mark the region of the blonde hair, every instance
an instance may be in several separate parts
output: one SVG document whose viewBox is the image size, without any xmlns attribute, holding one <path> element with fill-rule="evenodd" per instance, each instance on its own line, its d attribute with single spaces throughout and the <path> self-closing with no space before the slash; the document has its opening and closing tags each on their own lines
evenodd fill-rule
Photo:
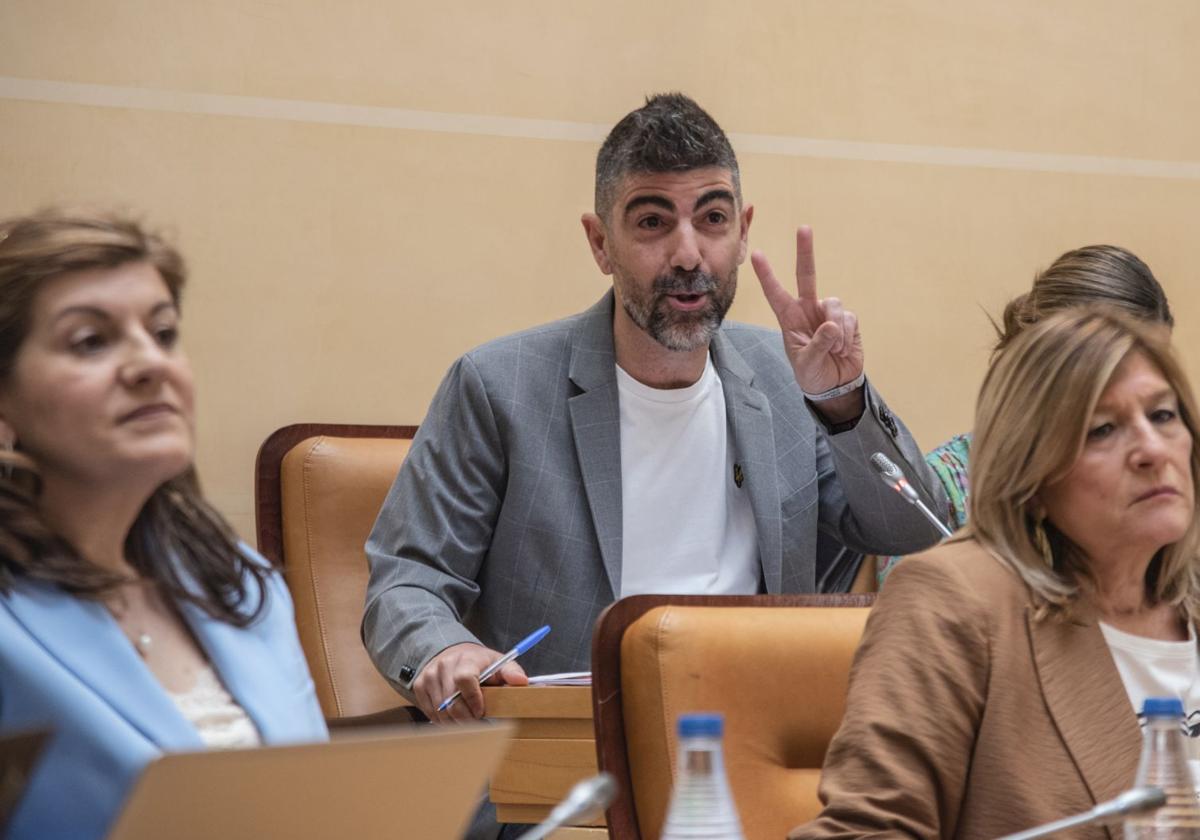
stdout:
<svg viewBox="0 0 1200 840">
<path fill-rule="evenodd" d="M 1181 420 L 1196 440 L 1197 408 L 1192 390 L 1171 350 L 1167 331 L 1162 325 L 1133 318 L 1112 308 L 1092 306 L 1059 312 L 1026 329 L 996 358 L 985 379 L 978 399 L 970 463 L 969 524 L 962 537 L 974 537 L 1015 571 L 1031 589 L 1040 616 L 1069 613 L 1091 584 L 1091 574 L 1081 551 L 1047 521 L 1046 525 L 1054 563 L 1049 567 L 1035 537 L 1040 512 L 1036 496 L 1040 488 L 1064 476 L 1080 456 L 1097 402 L 1119 364 L 1132 353 L 1140 353 L 1157 367 L 1177 395 Z M 1152 602 L 1180 605 L 1192 619 L 1200 615 L 1200 526 L 1194 517 L 1184 537 L 1159 551 L 1147 571 L 1147 596 Z M 1200 498 L 1200 454 L 1193 444 L 1190 459 L 1195 498 Z"/>
</svg>

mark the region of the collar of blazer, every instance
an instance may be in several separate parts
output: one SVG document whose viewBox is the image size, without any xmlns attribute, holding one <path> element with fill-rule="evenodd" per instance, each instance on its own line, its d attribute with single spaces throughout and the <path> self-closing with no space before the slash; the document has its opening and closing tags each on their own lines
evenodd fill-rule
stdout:
<svg viewBox="0 0 1200 840">
<path fill-rule="evenodd" d="M 112 616 L 102 604 L 72 596 L 51 585 L 38 582 L 22 582 L 2 601 L 28 634 L 85 692 L 89 692 L 153 744 L 162 749 L 203 749 L 199 734 L 188 723 L 138 655 Z M 52 668 L 55 663 L 45 663 L 42 668 Z"/>
<path fill-rule="evenodd" d="M 96 697 L 155 746 L 164 750 L 203 749 L 203 742 L 133 648 L 108 610 L 97 602 L 74 597 L 53 586 L 35 582 L 23 582 L 0 600 L 33 641 L 66 672 L 65 677 Z M 262 620 L 243 630 L 210 618 L 195 607 L 183 603 L 180 612 L 231 695 L 251 717 L 266 742 L 293 731 L 295 722 L 286 708 L 300 703 L 280 704 L 276 699 L 290 690 L 300 691 L 305 687 L 288 678 L 279 651 L 273 651 Z"/>
<path fill-rule="evenodd" d="M 1132 786 L 1140 754 L 1141 734 L 1125 688 L 1096 620 L 1085 608 L 1068 620 L 1049 618 L 1034 621 L 1031 608 L 1026 615 L 1036 670 L 1048 710 L 1089 791 L 1096 802 L 1106 801 Z"/>
</svg>

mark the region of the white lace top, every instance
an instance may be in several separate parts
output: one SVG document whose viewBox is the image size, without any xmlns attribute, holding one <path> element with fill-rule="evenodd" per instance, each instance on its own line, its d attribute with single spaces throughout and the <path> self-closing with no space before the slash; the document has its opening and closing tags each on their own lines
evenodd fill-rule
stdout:
<svg viewBox="0 0 1200 840">
<path fill-rule="evenodd" d="M 196 681 L 191 689 L 182 693 L 167 692 L 186 719 L 194 726 L 208 749 L 231 749 L 260 746 L 262 742 L 256 727 L 242 707 L 238 705 L 222 684 L 211 666 L 206 666 L 198 673 Z"/>
</svg>

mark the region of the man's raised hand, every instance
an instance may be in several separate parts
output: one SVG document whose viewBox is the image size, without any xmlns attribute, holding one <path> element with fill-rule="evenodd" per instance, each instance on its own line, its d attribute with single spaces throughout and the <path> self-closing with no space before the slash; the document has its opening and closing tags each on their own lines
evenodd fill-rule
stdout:
<svg viewBox="0 0 1200 840">
<path fill-rule="evenodd" d="M 819 299 L 817 293 L 812 229 L 806 225 L 797 229 L 796 282 L 797 296 L 792 295 L 776 278 L 764 254 L 758 250 L 752 254 L 751 261 L 767 299 L 778 321 L 783 337 L 785 349 L 798 383 L 807 394 L 819 394 L 856 379 L 864 370 L 864 355 L 857 317 L 835 297 Z"/>
</svg>

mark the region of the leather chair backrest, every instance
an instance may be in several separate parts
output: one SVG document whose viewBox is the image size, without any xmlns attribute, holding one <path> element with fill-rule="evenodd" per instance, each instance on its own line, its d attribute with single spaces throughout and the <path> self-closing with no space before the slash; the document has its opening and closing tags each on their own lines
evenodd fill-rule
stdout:
<svg viewBox="0 0 1200 840">
<path fill-rule="evenodd" d="M 331 720 L 387 712 L 405 702 L 375 669 L 361 641 L 360 630 L 369 571 L 363 546 L 412 440 L 401 438 L 340 437 L 321 435 L 300 441 L 283 456 L 280 472 L 283 571 L 295 604 L 297 626 L 324 714 Z"/>
<path fill-rule="evenodd" d="M 725 716 L 724 747 L 726 766 L 747 840 L 783 838 L 789 829 L 818 815 L 817 786 L 827 747 L 842 719 L 851 663 L 869 612 L 867 607 L 779 607 L 662 606 L 651 609 L 627 628 L 621 640 L 620 665 L 626 747 L 640 837 L 658 838 L 666 814 L 675 773 L 676 721 L 682 712 L 719 711 Z"/>
</svg>

